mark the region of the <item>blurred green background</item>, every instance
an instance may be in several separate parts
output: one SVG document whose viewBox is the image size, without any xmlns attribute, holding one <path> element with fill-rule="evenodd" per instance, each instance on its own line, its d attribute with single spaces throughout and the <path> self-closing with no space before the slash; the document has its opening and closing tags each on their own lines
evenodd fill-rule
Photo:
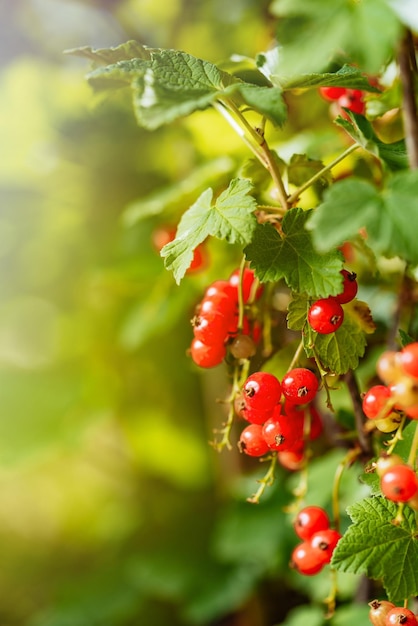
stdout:
<svg viewBox="0 0 418 626">
<path fill-rule="evenodd" d="M 254 626 L 280 623 L 291 606 L 327 594 L 325 578 L 311 583 L 288 571 L 289 554 L 296 541 L 283 506 L 290 498 L 280 479 L 257 508 L 244 501 L 254 490 L 254 468 L 234 450 L 219 455 L 207 444 L 223 417 L 223 406 L 215 401 L 227 395 L 227 382 L 223 368 L 200 373 L 185 354 L 191 339 L 190 317 L 207 283 L 225 277 L 240 263 L 240 251 L 221 242 L 209 242 L 210 266 L 202 273 L 187 276 L 178 289 L 152 244 L 152 231 L 161 224 L 173 223 L 207 185 L 221 187 L 248 154 L 216 112 L 203 112 L 151 134 L 136 127 L 128 89 L 105 97 L 94 95 L 84 78 L 89 63 L 62 52 L 78 46 L 111 47 L 132 38 L 150 46 L 178 48 L 216 63 L 235 53 L 252 57 L 272 44 L 275 27 L 266 0 L 4 0 L 0 4 L 0 604 L 0 626 L 151 626 L 196 624 Z M 297 106 L 289 137 L 322 112 L 325 120 L 322 148 L 331 134 L 326 104 L 314 97 L 303 119 Z M 329 475 L 329 464 L 322 464 L 318 481 Z M 325 505 L 329 496 L 319 493 L 311 496 Z M 311 137 L 301 134 L 302 150 Z"/>
</svg>

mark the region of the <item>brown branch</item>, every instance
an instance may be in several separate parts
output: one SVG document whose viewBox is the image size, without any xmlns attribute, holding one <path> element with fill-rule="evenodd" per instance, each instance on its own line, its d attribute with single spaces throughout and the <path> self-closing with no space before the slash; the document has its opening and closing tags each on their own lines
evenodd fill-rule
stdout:
<svg viewBox="0 0 418 626">
<path fill-rule="evenodd" d="M 358 441 L 363 453 L 370 456 L 372 451 L 369 437 L 364 433 L 364 427 L 365 417 L 362 408 L 362 402 L 358 386 L 357 381 L 351 369 L 346 373 L 344 378 L 352 401 L 354 413 L 356 428 L 358 435 Z"/>
<path fill-rule="evenodd" d="M 416 101 L 415 94 L 414 67 L 417 64 L 411 63 L 411 35 L 409 30 L 401 43 L 398 58 L 403 95 L 403 100 L 404 104 L 403 111 L 403 116 L 405 132 L 405 138 L 409 161 L 411 169 L 418 169 L 418 122 Z M 413 59 L 415 59 L 415 52 L 412 46 Z"/>
</svg>

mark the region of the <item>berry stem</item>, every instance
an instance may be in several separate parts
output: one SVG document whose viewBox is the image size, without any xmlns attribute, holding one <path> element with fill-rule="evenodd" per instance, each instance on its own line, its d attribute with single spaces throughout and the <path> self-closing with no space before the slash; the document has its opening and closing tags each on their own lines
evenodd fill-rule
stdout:
<svg viewBox="0 0 418 626">
<path fill-rule="evenodd" d="M 263 128 L 259 132 L 251 126 L 238 108 L 231 99 L 227 99 L 224 101 L 213 103 L 214 108 L 220 113 L 245 142 L 262 164 L 269 172 L 272 179 L 277 189 L 280 203 L 284 211 L 289 207 L 288 198 L 281 175 L 278 169 L 277 164 L 269 147 L 265 138 Z M 246 132 L 250 135 L 252 141 L 247 137 Z M 235 115 L 231 115 L 230 111 Z"/>
<path fill-rule="evenodd" d="M 299 361 L 304 346 L 303 343 L 303 339 L 302 339 L 299 344 L 295 352 L 291 362 L 287 370 L 287 372 L 291 371 L 296 366 Z"/>
<path fill-rule="evenodd" d="M 417 461 L 418 441 L 418 422 L 415 427 L 415 431 L 414 436 L 409 454 L 407 463 L 413 468 L 415 469 L 416 461 Z"/>
<path fill-rule="evenodd" d="M 274 481 L 274 477 L 275 469 L 277 462 L 277 454 L 273 454 L 270 458 L 270 464 L 265 476 L 257 481 L 261 484 L 260 485 L 256 492 L 251 496 L 247 498 L 247 501 L 254 504 L 258 504 L 267 486 L 271 486 Z"/>
<path fill-rule="evenodd" d="M 406 420 L 406 416 L 404 416 L 401 421 L 392 438 L 389 440 L 388 445 L 389 446 L 386 452 L 387 455 L 390 455 L 393 451 L 395 447 L 398 442 L 399 441 L 403 439 L 402 434 L 403 430 Z"/>
<path fill-rule="evenodd" d="M 244 308 L 243 285 L 243 278 L 245 267 L 246 259 L 245 261 L 245 256 L 243 256 L 240 265 L 239 272 L 238 295 L 238 305 L 239 309 L 238 314 L 238 331 L 242 330 L 243 326 L 244 312 Z"/>
<path fill-rule="evenodd" d="M 336 604 L 336 600 L 338 589 L 337 572 L 332 567 L 330 571 L 331 577 L 331 587 L 329 595 L 324 599 L 324 604 L 325 602 L 327 608 L 325 616 L 326 619 L 331 619 L 335 612 Z"/>
<path fill-rule="evenodd" d="M 238 364 L 234 367 L 232 387 L 230 395 L 227 401 L 229 405 L 227 420 L 223 423 L 223 428 L 214 431 L 216 434 L 221 436 L 218 441 L 211 442 L 211 445 L 220 453 L 225 447 L 229 450 L 231 450 L 232 446 L 230 442 L 230 434 L 235 415 L 234 401 L 237 395 L 240 391 L 243 383 L 247 377 L 249 369 L 250 363 L 248 359 L 243 359 L 240 364 Z"/>
<path fill-rule="evenodd" d="M 311 186 L 318 180 L 327 172 L 329 171 L 348 156 L 359 147 L 361 147 L 357 144 L 353 144 L 335 159 L 330 163 L 323 168 L 302 185 L 293 193 L 288 197 L 288 204 L 291 206 L 298 200 L 300 195 L 307 189 Z"/>
<path fill-rule="evenodd" d="M 335 472 L 332 491 L 332 506 L 333 518 L 335 530 L 340 531 L 340 518 L 339 495 L 341 480 L 345 469 L 350 466 L 361 453 L 362 452 L 361 448 L 357 447 L 349 451 L 338 465 Z"/>
</svg>

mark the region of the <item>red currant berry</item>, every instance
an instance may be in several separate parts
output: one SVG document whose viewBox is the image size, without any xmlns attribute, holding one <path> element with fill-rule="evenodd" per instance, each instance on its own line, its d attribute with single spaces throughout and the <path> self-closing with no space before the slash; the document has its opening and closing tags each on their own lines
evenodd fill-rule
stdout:
<svg viewBox="0 0 418 626">
<path fill-rule="evenodd" d="M 320 86 L 319 91 L 323 98 L 329 101 L 332 101 L 337 100 L 347 92 L 346 88 L 342 87 L 321 87 Z"/>
<path fill-rule="evenodd" d="M 239 450 L 252 457 L 258 457 L 263 455 L 270 450 L 263 437 L 262 432 L 262 426 L 258 424 L 251 424 L 242 431 L 238 444 Z"/>
<path fill-rule="evenodd" d="M 333 552 L 342 536 L 339 532 L 333 529 L 328 528 L 314 533 L 310 539 L 310 543 L 313 549 L 318 551 L 322 554 L 323 562 L 328 564 L 331 560 Z"/>
<path fill-rule="evenodd" d="M 294 368 L 287 373 L 283 379 L 282 384 L 282 392 L 286 399 L 293 404 L 303 404 L 311 402 L 316 395 L 319 384 L 317 378 L 313 372 L 305 368 Z"/>
<path fill-rule="evenodd" d="M 322 570 L 324 563 L 321 559 L 318 559 L 318 552 L 312 548 L 309 542 L 303 542 L 294 549 L 291 557 L 290 566 L 297 570 L 301 574 L 310 576 L 316 574 Z"/>
<path fill-rule="evenodd" d="M 190 353 L 192 359 L 196 365 L 205 368 L 211 368 L 220 364 L 223 360 L 226 354 L 226 348 L 223 343 L 217 344 L 205 344 L 201 341 L 195 338 L 194 338 L 191 344 Z"/>
<path fill-rule="evenodd" d="M 155 249 L 159 252 L 165 245 L 174 240 L 176 233 L 176 228 L 169 226 L 161 226 L 152 232 L 152 242 Z M 186 272 L 188 274 L 202 270 L 207 264 L 207 256 L 204 244 L 201 244 L 195 248 L 192 260 L 190 265 Z"/>
<path fill-rule="evenodd" d="M 248 268 L 245 268 L 243 273 L 242 284 L 243 299 L 246 304 L 249 301 L 252 295 L 252 292 L 255 287 L 256 291 L 254 295 L 255 299 L 258 299 L 261 295 L 263 291 L 263 286 L 258 284 L 258 279 L 256 279 L 254 271 Z M 229 279 L 230 284 L 235 287 L 238 294 L 238 290 L 240 282 L 240 270 L 238 267 L 231 275 Z"/>
<path fill-rule="evenodd" d="M 313 330 L 321 334 L 329 334 L 334 332 L 342 325 L 344 318 L 344 312 L 339 302 L 334 297 L 330 296 L 330 297 L 317 300 L 317 301 L 312 304 L 308 312 L 308 322 Z"/>
<path fill-rule="evenodd" d="M 276 404 L 280 401 L 281 395 L 281 386 L 279 380 L 272 374 L 265 372 L 256 372 L 248 377 L 243 387 L 246 406 L 248 408 L 268 411 L 273 409 Z"/>
<path fill-rule="evenodd" d="M 418 626 L 418 621 L 414 613 L 410 610 L 406 608 L 400 607 L 395 607 L 388 612 L 385 619 L 385 626 Z"/>
<path fill-rule="evenodd" d="M 276 451 L 280 451 L 292 449 L 298 440 L 300 439 L 298 430 L 295 429 L 291 421 L 284 415 L 279 414 L 275 411 L 274 416 L 268 419 L 263 426 L 263 436 L 269 448 Z"/>
<path fill-rule="evenodd" d="M 297 535 L 304 540 L 310 540 L 313 535 L 319 531 L 329 529 L 329 519 L 325 510 L 317 506 L 307 506 L 299 512 L 294 522 L 294 528 Z"/>
<path fill-rule="evenodd" d="M 237 300 L 237 291 L 234 287 L 229 281 L 225 280 L 218 280 L 211 283 L 204 293 L 204 298 L 210 298 L 222 294 L 228 296 L 229 299 L 235 301 Z"/>
<path fill-rule="evenodd" d="M 244 400 L 244 407 L 241 412 L 241 416 L 246 420 L 251 423 L 263 425 L 266 421 L 272 417 L 274 411 L 270 410 L 268 411 L 260 409 L 256 409 L 246 408 Z"/>
<path fill-rule="evenodd" d="M 402 349 L 399 354 L 399 362 L 402 369 L 406 374 L 415 378 L 418 378 L 418 341 L 413 343 L 409 344 Z"/>
<path fill-rule="evenodd" d="M 363 114 L 365 113 L 365 103 L 363 99 L 363 93 L 359 90 L 347 90 L 347 93 L 342 95 L 338 99 L 338 106 L 348 109 L 354 113 Z"/>
<path fill-rule="evenodd" d="M 300 471 L 304 467 L 306 460 L 304 452 L 303 442 L 301 442 L 301 448 L 296 448 L 289 450 L 277 451 L 277 457 L 279 462 L 283 468 L 292 471 Z"/>
<path fill-rule="evenodd" d="M 334 298 L 341 304 L 345 304 L 351 301 L 356 297 L 358 289 L 358 284 L 356 278 L 356 274 L 345 269 L 340 272 L 343 277 L 343 291 Z"/>
<path fill-rule="evenodd" d="M 396 606 L 393 603 L 385 600 L 374 600 L 369 603 L 370 608 L 369 615 L 369 619 L 373 626 L 385 626 L 385 622 L 387 614 Z"/>
<path fill-rule="evenodd" d="M 418 478 L 413 469 L 406 464 L 392 465 L 381 477 L 380 482 L 381 491 L 386 498 L 395 502 L 406 502 L 414 497 L 418 491 Z"/>
<path fill-rule="evenodd" d="M 383 385 L 375 385 L 369 389 L 363 397 L 362 406 L 364 414 L 370 419 L 374 419 L 378 416 L 382 419 L 388 416 L 391 412 L 393 407 L 393 403 L 391 400 L 392 395 L 390 390 L 391 389 Z"/>
<path fill-rule="evenodd" d="M 209 313 L 202 313 L 194 317 L 192 321 L 194 337 L 207 345 L 218 344 L 223 343 L 225 340 L 227 335 L 228 319 L 222 314 L 215 312 Z"/>
</svg>

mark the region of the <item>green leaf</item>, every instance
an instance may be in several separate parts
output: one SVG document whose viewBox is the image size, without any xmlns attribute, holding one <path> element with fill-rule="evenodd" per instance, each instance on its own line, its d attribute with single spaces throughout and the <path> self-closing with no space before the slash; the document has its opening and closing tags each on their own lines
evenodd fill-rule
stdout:
<svg viewBox="0 0 418 626">
<path fill-rule="evenodd" d="M 346 314 L 343 323 L 336 332 L 328 334 L 310 333 L 304 337 L 304 342 L 305 350 L 308 356 L 313 356 L 315 352 L 324 368 L 336 374 L 345 374 L 348 370 L 357 368 L 360 359 L 364 354 L 366 346 L 366 341 L 364 333 L 359 325 Z"/>
<path fill-rule="evenodd" d="M 301 331 L 304 327 L 306 323 L 308 309 L 309 307 L 309 300 L 305 294 L 293 294 L 292 299 L 288 307 L 287 323 L 290 330 Z"/>
<path fill-rule="evenodd" d="M 278 40 L 282 46 L 280 57 L 281 75 L 297 75 L 307 72 L 316 72 L 327 67 L 334 56 L 343 52 L 355 63 L 370 73 L 376 73 L 390 59 L 401 32 L 401 23 L 386 0 L 363 0 L 359 3 L 348 0 L 317 0 L 313 3 L 309 0 L 275 0 L 269 9 L 278 17 Z"/>
<path fill-rule="evenodd" d="M 255 199 L 248 194 L 252 191 L 252 184 L 247 179 L 233 179 L 227 189 L 220 194 L 216 201 L 212 205 L 213 193 L 212 189 L 205 190 L 194 204 L 183 214 L 178 227 L 175 239 L 164 247 L 161 252 L 161 256 L 165 258 L 165 266 L 172 271 L 178 284 L 191 263 L 194 249 L 209 236 L 225 239 L 228 243 L 246 245 L 251 239 L 256 226 L 256 220 L 253 214 L 257 206 Z"/>
<path fill-rule="evenodd" d="M 297 187 L 302 186 L 307 181 L 324 168 L 324 164 L 319 160 L 310 159 L 305 154 L 293 154 L 287 169 L 289 183 L 293 184 Z M 328 171 L 312 185 L 316 192 L 320 195 L 324 189 L 330 185 L 333 179 L 330 171 Z"/>
<path fill-rule="evenodd" d="M 397 512 L 397 505 L 382 497 L 369 497 L 348 507 L 348 512 L 353 522 L 338 544 L 333 554 L 332 565 L 339 571 L 363 574 L 372 579 L 381 580 L 386 590 L 389 600 L 397 604 L 402 603 L 404 599 L 418 594 L 418 541 L 416 534 L 415 514 L 407 505 L 404 510 L 404 520 L 398 525 L 392 524 Z"/>
<path fill-rule="evenodd" d="M 338 274 L 342 267 L 342 256 L 337 250 L 323 254 L 319 253 L 314 249 L 310 234 L 305 229 L 305 224 L 311 213 L 298 208 L 288 210 L 283 219 L 281 235 L 271 224 L 257 225 L 251 244 L 247 246 L 244 252 L 261 282 L 272 281 L 277 281 L 283 278 L 291 289 L 299 293 L 304 292 L 312 296 L 324 297 L 338 294 L 341 288 L 341 279 Z"/>
<path fill-rule="evenodd" d="M 87 46 L 66 50 L 64 54 L 69 54 L 92 60 L 95 66 L 114 64 L 122 61 L 134 59 L 150 59 L 150 54 L 153 49 L 143 45 L 134 40 L 130 40 L 118 46 L 109 48 L 95 49 Z"/>
<path fill-rule="evenodd" d="M 363 116 L 347 110 L 350 121 L 341 117 L 337 117 L 335 122 L 345 130 L 354 140 L 357 143 L 372 154 L 378 157 L 382 161 L 393 171 L 409 168 L 408 156 L 404 139 L 391 143 L 383 143 L 376 135 L 370 122 Z"/>
<path fill-rule="evenodd" d="M 257 86 L 249 84 L 243 84 L 238 87 L 238 91 L 246 104 L 270 120 L 274 125 L 282 126 L 285 122 L 287 118 L 287 106 L 283 98 L 281 89 L 274 87 L 269 87 Z"/>
<path fill-rule="evenodd" d="M 418 248 L 416 244 L 416 233 L 418 229 L 418 206 L 416 200 L 418 193 L 418 171 L 409 171 L 395 174 L 388 181 L 387 187 L 380 192 L 368 182 L 354 178 L 336 183 L 325 192 L 323 202 L 310 217 L 307 226 L 312 232 L 313 240 L 318 250 L 323 251 L 330 250 L 357 235 L 359 229 L 363 228 L 367 230 L 369 245 L 375 253 L 389 257 L 398 256 L 412 264 L 418 264 Z"/>
<path fill-rule="evenodd" d="M 88 76 L 88 80 L 96 87 L 111 87 L 115 85 L 130 84 L 133 90 L 134 108 L 139 125 L 151 130 L 195 111 L 205 109 L 221 94 L 233 92 L 235 88 L 243 82 L 208 62 L 180 51 L 148 48 L 144 46 L 140 46 L 121 50 L 120 54 L 107 52 L 98 55 L 100 59 L 104 58 L 123 57 L 123 59 L 109 65 L 95 69 Z M 95 58 L 96 54 L 87 49 L 84 53 Z M 138 53 L 135 58 L 125 58 L 134 52 Z"/>
<path fill-rule="evenodd" d="M 337 72 L 315 73 L 302 75 L 285 83 L 283 89 L 304 88 L 335 87 L 344 87 L 352 89 L 357 89 L 368 92 L 379 93 L 379 89 L 371 85 L 367 77 L 358 69 L 352 66 L 344 65 Z"/>
</svg>

